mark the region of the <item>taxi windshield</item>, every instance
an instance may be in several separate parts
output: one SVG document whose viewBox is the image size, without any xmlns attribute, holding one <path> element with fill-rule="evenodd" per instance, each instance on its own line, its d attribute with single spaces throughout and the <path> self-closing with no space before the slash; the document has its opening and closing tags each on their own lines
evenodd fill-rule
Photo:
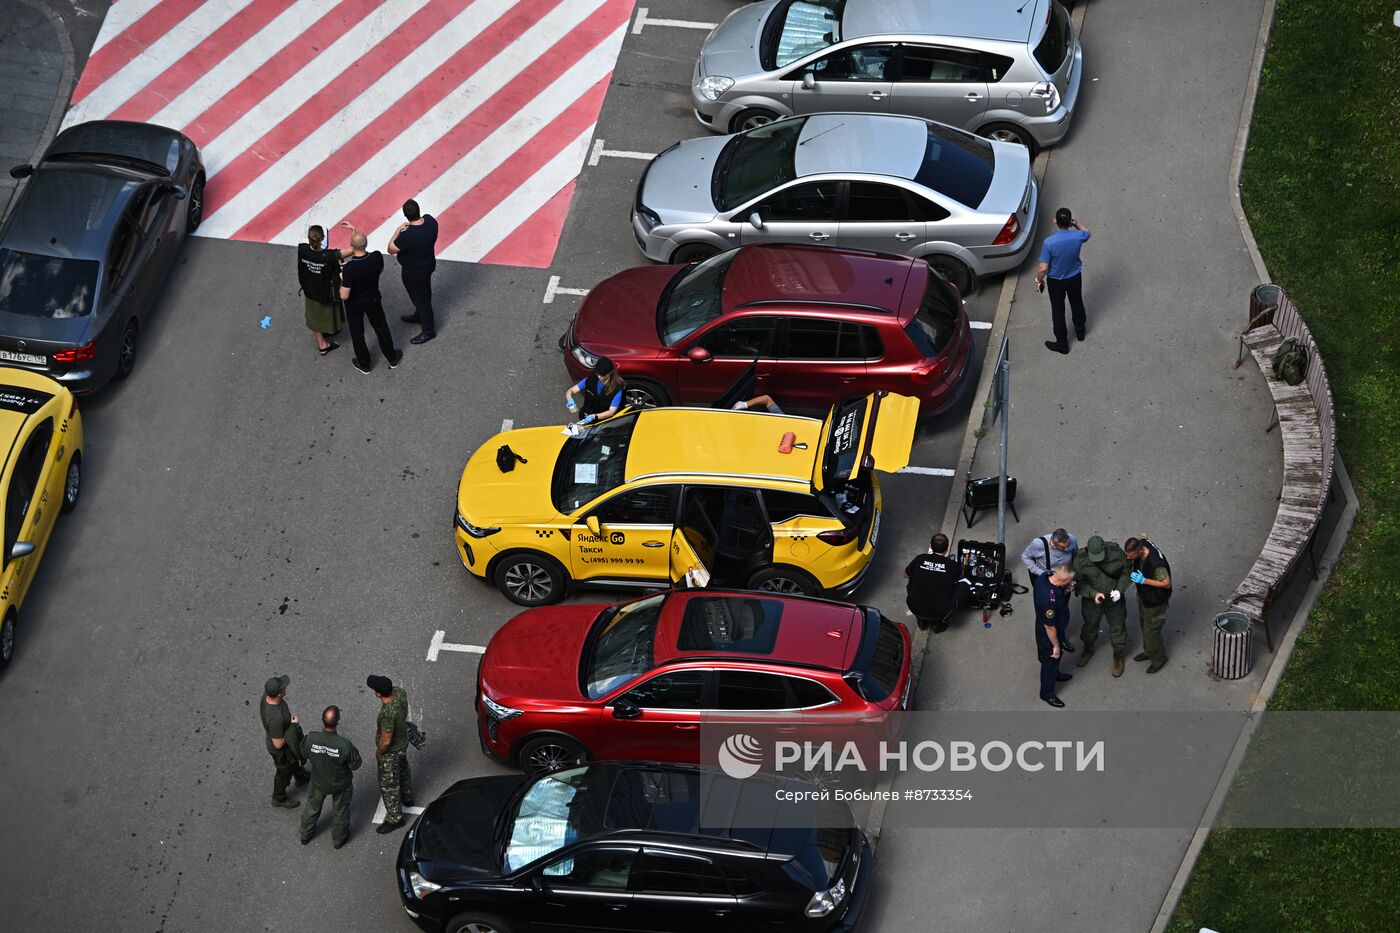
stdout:
<svg viewBox="0 0 1400 933">
<path fill-rule="evenodd" d="M 664 593 L 607 610 L 599 617 L 591 643 L 591 651 L 585 648 L 584 667 L 582 679 L 586 694 L 591 699 L 598 699 L 654 667 L 656 631 L 666 595 Z"/>
<path fill-rule="evenodd" d="M 633 413 L 618 416 L 590 427 L 580 436 L 566 441 L 558 457 L 551 486 L 552 502 L 560 513 L 569 514 L 623 483 L 627 452 L 637 415 Z"/>
</svg>

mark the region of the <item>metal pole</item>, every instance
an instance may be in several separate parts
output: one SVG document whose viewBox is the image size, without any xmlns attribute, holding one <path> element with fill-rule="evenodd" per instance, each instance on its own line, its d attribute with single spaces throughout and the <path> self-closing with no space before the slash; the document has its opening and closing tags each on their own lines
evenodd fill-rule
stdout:
<svg viewBox="0 0 1400 933">
<path fill-rule="evenodd" d="M 998 377 L 1001 381 L 1001 422 L 998 489 L 999 493 L 997 542 L 1005 545 L 1005 532 L 1007 504 L 1007 478 L 1009 423 L 1010 365 L 1008 341 Z"/>
</svg>

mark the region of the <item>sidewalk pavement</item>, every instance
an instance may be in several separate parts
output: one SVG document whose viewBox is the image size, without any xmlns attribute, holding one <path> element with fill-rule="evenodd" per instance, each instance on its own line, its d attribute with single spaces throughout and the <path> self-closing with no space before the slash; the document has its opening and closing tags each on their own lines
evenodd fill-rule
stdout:
<svg viewBox="0 0 1400 933">
<path fill-rule="evenodd" d="M 57 110 L 66 99 L 71 75 L 71 64 L 65 65 L 64 43 L 54 16 L 27 0 L 0 0 L 0 218 L 4 217 L 18 182 L 7 174 L 10 167 L 31 161 L 40 147 L 51 138 Z"/>
<path fill-rule="evenodd" d="M 1255 273 L 1231 208 L 1227 179 L 1264 0 L 1208 5 L 1189 0 L 1084 4 L 1085 79 L 1070 139 L 1051 152 L 1041 201 L 1043 230 L 1059 206 L 1068 206 L 1094 234 L 1082 253 L 1089 336 L 1065 357 L 1043 348 L 1052 336 L 1047 296 L 1035 293 L 1029 263 L 1016 286 L 1007 331 L 1012 350 L 1010 472 L 1019 480 L 1019 524 L 1007 517 L 1007 552 L 1017 583 L 1026 579 L 1017 557 L 1030 539 L 1063 525 L 1083 543 L 1096 532 L 1113 541 L 1146 532 L 1170 558 L 1175 586 L 1165 634 L 1170 664 L 1153 677 L 1131 659 L 1122 679 L 1112 679 L 1108 649 L 1079 669 L 1070 655 L 1064 669 L 1076 676 L 1059 691 L 1068 709 L 1053 713 L 1038 698 L 1030 596 L 1017 597 L 1014 614 L 983 629 L 979 614 L 968 612 L 948 632 L 930 637 L 916 702 L 919 709 L 1044 711 L 1050 717 L 1079 710 L 1247 709 L 1272 659 L 1259 638 L 1252 676 L 1231 683 L 1210 678 L 1211 621 L 1255 560 L 1273 522 L 1283 458 L 1277 434 L 1263 434 L 1272 404 L 1258 371 L 1231 368 Z M 880 838 L 881 890 L 870 915 L 870 930 L 1132 931 L 1150 928 L 1192 836 L 1192 828 L 1139 830 L 943 830 L 886 825 Z M 995 475 L 998 437 L 991 431 L 979 444 L 972 475 Z M 984 513 L 973 530 L 943 528 L 952 538 L 995 539 L 995 515 Z M 1129 658 L 1141 648 L 1135 606 L 1129 612 Z M 1078 643 L 1079 611 L 1075 605 L 1071 633 Z"/>
</svg>

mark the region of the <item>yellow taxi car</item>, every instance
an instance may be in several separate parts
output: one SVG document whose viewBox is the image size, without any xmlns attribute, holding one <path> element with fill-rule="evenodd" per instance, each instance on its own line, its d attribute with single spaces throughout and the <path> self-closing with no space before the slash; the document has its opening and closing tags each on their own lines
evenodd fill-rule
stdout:
<svg viewBox="0 0 1400 933">
<path fill-rule="evenodd" d="M 3 570 L 0 574 L 0 670 L 8 665 L 14 654 L 16 620 L 53 529 L 58 512 L 70 510 L 78 503 L 83 436 L 82 423 L 75 396 L 58 382 L 29 371 L 0 367 L 0 449 L 6 452 L 0 476 L 0 493 L 4 496 L 3 527 Z"/>
<path fill-rule="evenodd" d="M 472 574 L 493 581 L 506 597 L 524 607 L 560 601 L 571 584 L 651 589 L 671 585 L 740 587 L 789 594 L 848 596 L 860 585 L 881 530 L 881 496 L 874 470 L 894 471 L 908 465 L 920 401 L 880 392 L 835 405 L 825 420 L 762 412 L 685 408 L 626 410 L 571 437 L 557 426 L 514 430 L 496 435 L 471 456 L 459 484 L 455 538 L 460 559 Z"/>
</svg>

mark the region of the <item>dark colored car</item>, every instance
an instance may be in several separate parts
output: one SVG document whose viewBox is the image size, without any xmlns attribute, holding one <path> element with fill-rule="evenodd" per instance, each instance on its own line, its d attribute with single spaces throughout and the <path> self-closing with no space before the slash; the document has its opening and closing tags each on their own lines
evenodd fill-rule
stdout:
<svg viewBox="0 0 1400 933">
<path fill-rule="evenodd" d="M 958 292 L 923 260 L 858 250 L 763 244 L 724 252 L 692 265 L 635 268 L 613 276 L 592 289 L 560 342 L 571 377 L 581 379 L 599 355 L 614 359 L 627 383 L 627 403 L 638 406 L 712 404 L 753 366 L 754 395 L 769 394 L 787 411 L 824 412 L 840 400 L 880 390 L 919 398 L 923 414 L 936 414 L 952 406 L 970 377 L 973 338 Z"/>
<path fill-rule="evenodd" d="M 96 121 L 73 126 L 56 136 L 37 166 L 24 165 L 11 169 L 11 176 L 29 179 L 0 238 L 0 363 L 44 374 L 76 392 L 90 392 L 133 371 L 139 334 L 186 237 L 202 220 L 205 176 L 198 147 L 181 133 L 164 127 L 124 121 Z"/>
<path fill-rule="evenodd" d="M 421 929 L 435 933 L 580 933 L 638 931 L 649 933 L 774 933 L 848 933 L 856 928 L 867 901 L 873 870 L 873 853 L 846 803 L 790 799 L 817 789 L 804 781 L 757 776 L 739 781 L 713 769 L 651 763 L 607 762 L 535 779 L 496 776 L 459 781 L 424 811 L 404 837 L 396 864 L 403 907 Z"/>
<path fill-rule="evenodd" d="M 715 717 L 804 731 L 832 740 L 871 743 L 892 738 L 901 725 L 910 683 L 910 640 L 907 629 L 871 608 L 812 598 L 702 589 L 650 595 L 617 606 L 567 605 L 534 608 L 515 617 L 493 636 L 479 666 L 477 692 L 478 733 L 483 749 L 492 757 L 540 775 L 595 759 L 641 759 L 688 762 L 700 760 L 700 724 Z"/>
</svg>

